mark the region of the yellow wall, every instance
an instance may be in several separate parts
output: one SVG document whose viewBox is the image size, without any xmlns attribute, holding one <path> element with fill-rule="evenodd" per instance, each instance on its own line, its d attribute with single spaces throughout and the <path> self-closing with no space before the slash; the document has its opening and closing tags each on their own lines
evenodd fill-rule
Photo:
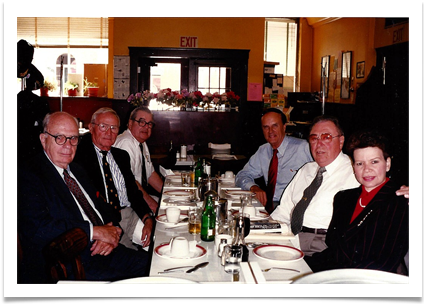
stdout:
<svg viewBox="0 0 426 304">
<path fill-rule="evenodd" d="M 321 75 L 321 56 L 330 55 L 330 72 L 336 71 L 336 76 L 338 80 L 335 84 L 329 83 L 329 95 L 327 101 L 332 102 L 353 103 L 355 100 L 355 94 L 351 92 L 350 99 L 341 99 L 337 94 L 340 87 L 340 77 L 337 73 L 341 74 L 341 69 L 334 69 L 334 60 L 338 59 L 338 68 L 341 67 L 342 51 L 352 51 L 351 87 L 356 90 L 357 85 L 365 81 L 371 68 L 375 63 L 376 56 L 374 48 L 374 40 L 375 18 L 342 18 L 335 21 L 313 28 L 312 59 L 312 72 L 311 76 L 312 82 L 311 91 L 320 91 Z M 365 77 L 356 79 L 356 64 L 361 61 L 365 61 Z M 336 92 L 337 97 L 333 101 L 334 92 Z"/>
<path fill-rule="evenodd" d="M 112 63 L 114 55 L 129 55 L 128 47 L 165 47 L 176 48 L 180 46 L 180 36 L 194 36 L 198 37 L 198 48 L 239 49 L 246 49 L 250 50 L 249 56 L 248 79 L 248 83 L 263 83 L 264 41 L 264 26 L 265 18 L 154 18 L 114 18 L 110 18 L 109 28 L 110 28 L 109 62 Z M 109 70 L 107 75 L 113 75 L 113 65 L 109 63 Z M 111 76 L 108 82 L 110 88 L 113 88 L 113 80 Z M 113 90 L 109 90 L 108 97 L 113 98 Z"/>
<path fill-rule="evenodd" d="M 113 55 L 128 55 L 128 47 L 179 47 L 180 36 L 198 36 L 198 48 L 249 49 L 248 83 L 263 83 L 264 41 L 264 26 L 265 18 L 202 18 L 110 18 L 109 30 L 109 62 L 113 63 Z M 338 67 L 341 66 L 342 51 L 352 51 L 352 73 L 351 86 L 354 90 L 349 99 L 334 98 L 334 89 L 340 89 L 340 80 L 335 85 L 329 83 L 329 102 L 354 103 L 357 87 L 366 80 L 369 73 L 376 60 L 375 48 L 393 44 L 397 30 L 402 36 L 402 42 L 408 41 L 408 24 L 403 24 L 388 29 L 384 28 L 384 18 L 331 18 L 332 22 L 321 22 L 310 24 L 306 18 L 301 18 L 299 26 L 299 52 L 296 91 L 307 92 L 320 91 L 321 56 L 331 55 L 330 62 L 331 72 L 334 68 L 334 60 L 338 59 Z M 356 79 L 356 63 L 365 60 L 365 77 Z M 113 64 L 108 64 L 108 87 L 113 89 Z M 113 90 L 109 90 L 108 97 L 113 99 Z"/>
</svg>

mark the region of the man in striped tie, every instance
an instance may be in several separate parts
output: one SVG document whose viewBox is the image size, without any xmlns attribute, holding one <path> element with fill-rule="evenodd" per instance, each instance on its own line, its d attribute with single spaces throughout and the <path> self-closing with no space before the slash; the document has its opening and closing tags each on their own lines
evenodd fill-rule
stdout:
<svg viewBox="0 0 426 304">
<path fill-rule="evenodd" d="M 48 283 L 48 276 L 45 269 L 45 263 L 42 253 L 43 248 L 59 235 L 77 226 L 85 231 L 90 241 L 81 256 L 87 280 L 110 281 L 147 275 L 149 257 L 147 253 L 131 250 L 118 243 L 123 231 L 113 219 L 111 209 L 97 194 L 85 171 L 78 165 L 72 162 L 79 143 L 78 121 L 66 112 L 57 112 L 52 114 L 47 114 L 43 122 L 43 131 L 40 135 L 40 140 L 44 150 L 26 163 L 21 163 L 18 173 L 18 231 L 23 252 L 23 258 L 19 283 Z M 72 276 L 71 265 L 67 265 L 67 272 Z"/>
<path fill-rule="evenodd" d="M 101 108 L 93 113 L 89 126 L 90 134 L 86 134 L 82 139 L 76 154 L 74 161 L 81 165 L 88 173 L 96 189 L 100 194 L 114 210 L 114 214 L 122 227 L 124 233 L 119 242 L 129 248 L 137 250 L 141 248 L 148 249 L 150 242 L 153 225 L 153 213 L 144 199 L 135 182 L 134 176 L 131 170 L 129 154 L 124 150 L 111 146 L 114 144 L 118 134 L 120 123 L 117 113 L 112 108 Z"/>
</svg>

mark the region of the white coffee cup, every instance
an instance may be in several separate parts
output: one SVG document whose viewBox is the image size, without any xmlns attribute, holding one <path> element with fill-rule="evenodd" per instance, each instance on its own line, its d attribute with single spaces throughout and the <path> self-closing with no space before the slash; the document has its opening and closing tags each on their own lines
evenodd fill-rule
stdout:
<svg viewBox="0 0 426 304">
<path fill-rule="evenodd" d="M 170 257 L 179 258 L 188 257 L 189 255 L 189 243 L 187 239 L 185 237 L 179 236 L 180 237 L 175 237 L 171 239 L 169 244 L 170 248 Z"/>
<path fill-rule="evenodd" d="M 227 241 L 227 245 L 231 245 L 233 240 L 233 237 L 231 235 L 225 234 L 217 234 L 215 237 L 215 252 L 219 251 L 218 250 L 218 247 L 221 242 L 221 239 L 226 239 Z"/>
<path fill-rule="evenodd" d="M 225 174 L 225 178 L 230 179 L 230 178 L 234 178 L 234 173 L 231 171 L 226 171 Z"/>
<path fill-rule="evenodd" d="M 249 214 L 251 218 L 256 216 L 256 208 L 252 205 L 250 204 L 243 207 L 243 213 L 245 213 Z"/>
<path fill-rule="evenodd" d="M 170 223 L 176 223 L 179 221 L 180 215 L 180 209 L 177 207 L 168 207 L 166 210 L 166 214 L 167 222 Z"/>
</svg>

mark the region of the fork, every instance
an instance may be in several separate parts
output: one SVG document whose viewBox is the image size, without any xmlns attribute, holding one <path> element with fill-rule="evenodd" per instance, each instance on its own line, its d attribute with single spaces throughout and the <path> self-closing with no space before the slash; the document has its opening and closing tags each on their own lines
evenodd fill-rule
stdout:
<svg viewBox="0 0 426 304">
<path fill-rule="evenodd" d="M 262 269 L 262 272 L 268 272 L 273 269 L 287 270 L 291 271 L 300 272 L 299 270 L 286 268 L 276 267 L 272 267 L 270 268 Z"/>
</svg>

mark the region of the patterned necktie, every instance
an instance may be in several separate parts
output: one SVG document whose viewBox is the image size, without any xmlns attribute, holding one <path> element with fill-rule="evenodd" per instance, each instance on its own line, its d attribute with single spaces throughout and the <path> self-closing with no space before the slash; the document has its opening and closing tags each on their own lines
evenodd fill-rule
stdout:
<svg viewBox="0 0 426 304">
<path fill-rule="evenodd" d="M 90 204 L 80 188 L 77 183 L 69 174 L 65 168 L 64 170 L 64 178 L 67 185 L 70 190 L 76 198 L 78 202 L 89 219 L 93 225 L 98 226 L 102 226 L 103 222 Z"/>
<path fill-rule="evenodd" d="M 145 162 L 144 152 L 143 145 L 141 142 L 140 144 L 139 144 L 142 156 L 142 186 L 146 188 L 148 185 L 146 173 Z"/>
<path fill-rule="evenodd" d="M 112 175 L 109 164 L 107 161 L 106 157 L 108 153 L 108 151 L 100 151 L 103 155 L 103 157 L 102 161 L 104 174 L 105 178 L 107 193 L 108 198 L 110 205 L 112 205 L 114 209 L 119 210 L 121 209 L 120 204 L 120 203 L 117 192 Z"/>
<path fill-rule="evenodd" d="M 270 164 L 268 174 L 267 196 L 267 203 L 265 207 L 267 212 L 271 214 L 274 208 L 273 204 L 273 200 L 275 189 L 276 182 L 277 178 L 278 164 L 277 149 L 273 149 L 273 156 L 270 162 Z"/>
<path fill-rule="evenodd" d="M 310 202 L 322 183 L 323 178 L 323 174 L 326 170 L 325 167 L 321 167 L 318 171 L 316 176 L 310 185 L 304 190 L 303 197 L 295 207 L 292 214 L 291 219 L 291 228 L 294 235 L 297 235 L 301 231 L 303 223 L 304 214 Z"/>
</svg>

